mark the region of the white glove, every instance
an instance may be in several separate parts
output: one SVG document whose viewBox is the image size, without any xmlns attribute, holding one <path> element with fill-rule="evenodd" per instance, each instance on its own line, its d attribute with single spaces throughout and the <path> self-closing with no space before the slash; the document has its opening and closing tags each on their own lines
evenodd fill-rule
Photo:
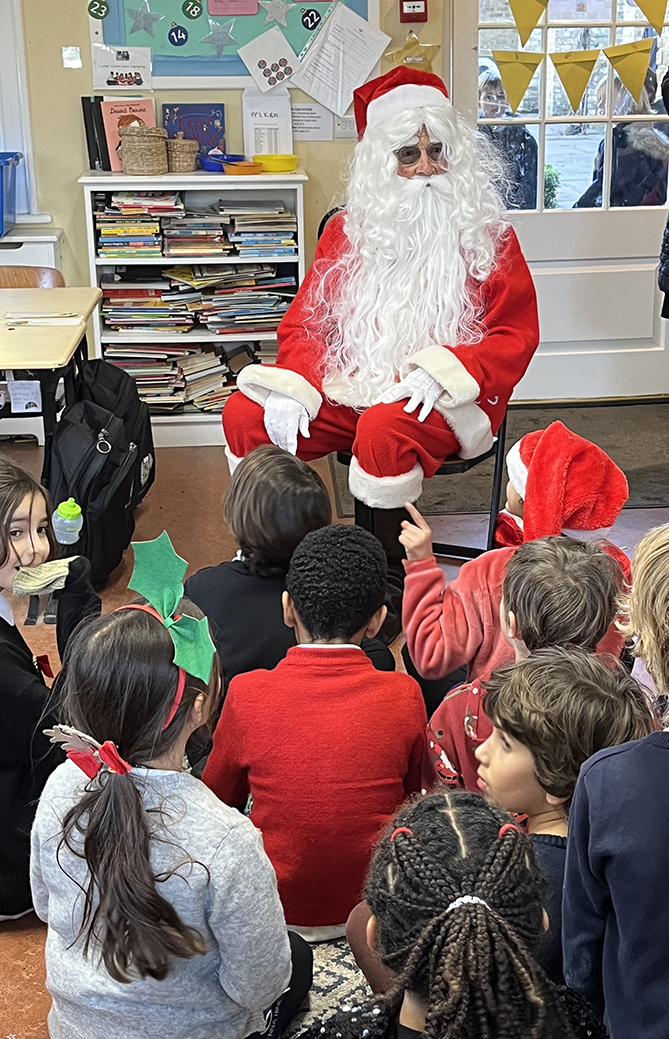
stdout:
<svg viewBox="0 0 669 1039">
<path fill-rule="evenodd" d="M 375 403 L 392 403 L 405 398 L 410 398 L 408 403 L 403 410 L 407 413 L 413 413 L 422 403 L 422 407 L 418 418 L 418 422 L 424 422 L 443 391 L 443 387 L 430 375 L 421 368 L 415 368 L 406 377 L 383 394 Z"/>
<path fill-rule="evenodd" d="M 270 391 L 264 406 L 264 423 L 266 431 L 271 441 L 277 446 L 295 455 L 297 450 L 297 441 L 298 431 L 304 438 L 309 438 L 309 416 L 307 410 L 302 403 L 287 395 L 278 391 Z"/>
</svg>

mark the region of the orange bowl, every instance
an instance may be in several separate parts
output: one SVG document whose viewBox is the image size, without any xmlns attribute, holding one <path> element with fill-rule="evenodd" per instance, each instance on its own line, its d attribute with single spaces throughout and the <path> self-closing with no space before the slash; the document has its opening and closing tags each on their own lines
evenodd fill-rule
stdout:
<svg viewBox="0 0 669 1039">
<path fill-rule="evenodd" d="M 227 175 L 249 175 L 260 174 L 262 171 L 262 164 L 259 162 L 246 161 L 235 163 L 228 163 L 224 164 L 224 170 Z"/>
</svg>

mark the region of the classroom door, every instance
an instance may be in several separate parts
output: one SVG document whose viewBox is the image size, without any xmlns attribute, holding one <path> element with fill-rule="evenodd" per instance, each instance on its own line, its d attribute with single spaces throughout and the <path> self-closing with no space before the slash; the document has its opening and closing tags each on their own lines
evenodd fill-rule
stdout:
<svg viewBox="0 0 669 1039">
<path fill-rule="evenodd" d="M 550 60 L 543 59 L 515 116 L 511 115 L 492 50 L 521 50 L 508 0 L 453 0 L 451 8 L 451 82 L 454 105 L 481 129 L 505 160 L 510 217 L 536 281 L 542 341 L 526 375 L 515 391 L 515 400 L 581 399 L 669 394 L 666 322 L 659 316 L 663 300 L 656 286 L 659 251 L 666 218 L 667 169 L 669 158 L 669 123 L 658 86 L 669 62 L 669 23 L 658 38 L 632 0 L 549 0 L 548 8 L 524 49 L 542 53 L 596 49 L 652 36 L 651 69 L 641 101 L 636 104 L 614 75 L 604 54 L 600 55 L 576 115 Z"/>
</svg>

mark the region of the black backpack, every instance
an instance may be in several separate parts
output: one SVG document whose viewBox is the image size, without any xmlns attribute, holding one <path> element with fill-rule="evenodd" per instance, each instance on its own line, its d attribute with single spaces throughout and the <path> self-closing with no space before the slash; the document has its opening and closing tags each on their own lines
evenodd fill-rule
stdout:
<svg viewBox="0 0 669 1039">
<path fill-rule="evenodd" d="M 76 380 L 76 402 L 63 410 L 54 435 L 46 443 L 42 481 L 50 492 L 54 506 L 71 496 L 81 505 L 84 520 L 78 551 L 90 560 L 93 585 L 100 587 L 120 562 L 134 532 L 134 508 L 143 498 L 155 479 L 155 455 L 148 407 L 140 401 L 134 381 L 128 374 L 101 359 L 81 362 Z"/>
</svg>

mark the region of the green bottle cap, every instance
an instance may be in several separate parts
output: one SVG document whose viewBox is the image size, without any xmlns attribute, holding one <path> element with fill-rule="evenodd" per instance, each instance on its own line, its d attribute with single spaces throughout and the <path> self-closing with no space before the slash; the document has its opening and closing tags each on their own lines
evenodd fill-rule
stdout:
<svg viewBox="0 0 669 1039">
<path fill-rule="evenodd" d="M 60 517 L 67 519 L 78 519 L 81 515 L 81 508 L 71 496 L 67 501 L 62 502 L 58 505 L 57 512 Z"/>
</svg>

